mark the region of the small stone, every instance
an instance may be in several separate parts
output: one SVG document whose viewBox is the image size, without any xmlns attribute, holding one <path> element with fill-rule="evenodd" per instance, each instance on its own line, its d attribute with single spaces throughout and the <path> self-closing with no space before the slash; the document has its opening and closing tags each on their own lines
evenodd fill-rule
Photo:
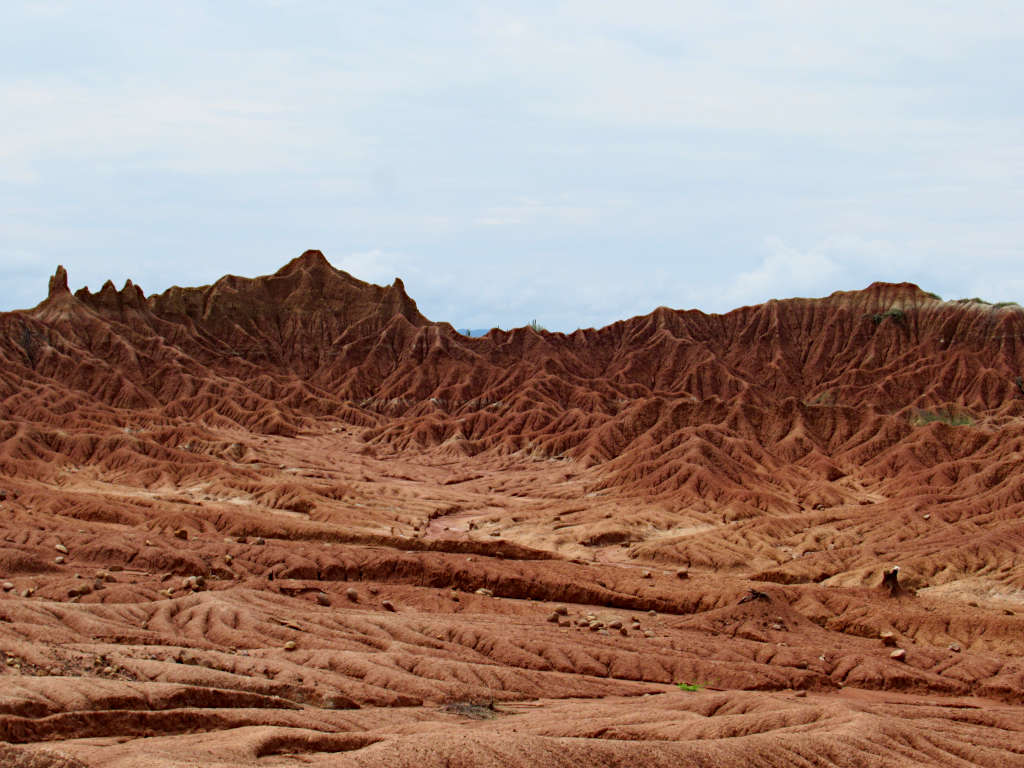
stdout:
<svg viewBox="0 0 1024 768">
<path fill-rule="evenodd" d="M 676 573 L 677 578 L 684 580 L 689 578 L 688 570 L 684 569 L 679 569 Z"/>
<path fill-rule="evenodd" d="M 297 647 L 297 643 L 293 640 L 288 640 L 284 645 L 284 650 L 289 651 L 294 651 Z"/>
<path fill-rule="evenodd" d="M 931 516 L 930 514 L 924 514 L 923 517 L 924 520 L 929 520 Z"/>
<path fill-rule="evenodd" d="M 393 612 L 397 610 L 394 605 L 390 600 L 385 599 L 380 603 L 385 610 Z"/>
<path fill-rule="evenodd" d="M 55 558 L 55 563 L 59 565 L 60 564 L 64 564 L 65 562 L 65 557 L 61 555 L 60 555 Z"/>
<path fill-rule="evenodd" d="M 11 582 L 7 581 L 2 584 L 2 589 L 5 591 L 9 591 L 13 590 L 15 585 Z"/>
<path fill-rule="evenodd" d="M 228 554 L 227 553 L 224 557 L 225 563 L 228 565 L 232 564 L 233 560 L 233 559 L 232 555 Z"/>
<path fill-rule="evenodd" d="M 648 611 L 648 615 L 652 617 L 656 617 L 657 616 L 657 612 L 653 609 Z"/>
<path fill-rule="evenodd" d="M 646 638 L 652 638 L 656 635 L 655 634 L 652 630 L 645 630 L 643 633 Z"/>
<path fill-rule="evenodd" d="M 114 670 L 112 667 L 108 666 L 103 669 L 103 674 L 110 675 L 114 674 Z"/>
<path fill-rule="evenodd" d="M 948 648 L 951 651 L 955 653 L 960 653 L 962 649 L 958 643 L 954 642 L 949 645 Z"/>
<path fill-rule="evenodd" d="M 555 607 L 554 611 L 557 615 L 564 616 L 568 615 L 568 608 L 563 605 Z"/>
<path fill-rule="evenodd" d="M 620 627 L 619 630 L 620 635 L 624 636 L 628 636 L 628 630 L 624 627 Z"/>
<path fill-rule="evenodd" d="M 559 615 L 557 612 L 553 612 L 547 617 L 547 621 L 553 623 L 558 623 L 559 619 Z"/>
<path fill-rule="evenodd" d="M 493 593 L 490 589 L 484 588 L 480 588 L 475 591 L 475 594 L 488 597 L 493 597 Z"/>
<path fill-rule="evenodd" d="M 111 565 L 110 567 L 109 565 L 109 569 L 112 573 L 115 572 L 119 572 L 123 571 L 123 566 L 117 565 Z"/>
<path fill-rule="evenodd" d="M 187 530 L 183 528 L 178 528 L 173 533 L 173 537 L 183 540 L 188 540 L 189 536 Z"/>
<path fill-rule="evenodd" d="M 807 691 L 805 690 L 799 690 L 794 693 L 795 698 L 796 697 L 803 698 L 807 696 Z"/>
<path fill-rule="evenodd" d="M 782 631 L 784 630 L 784 626 L 782 624 L 778 623 L 774 623 L 771 625 L 771 629 L 777 631 Z"/>
<path fill-rule="evenodd" d="M 329 607 L 331 605 L 331 601 L 329 597 L 326 593 L 321 592 L 316 594 L 316 602 L 320 605 L 325 607 Z"/>
<path fill-rule="evenodd" d="M 890 653 L 890 658 L 897 661 L 905 661 L 906 657 L 906 649 L 898 648 Z"/>
<path fill-rule="evenodd" d="M 376 586 L 372 585 L 367 588 L 367 590 L 370 594 L 376 596 L 379 592 L 379 588 Z"/>
<path fill-rule="evenodd" d="M 353 588 L 348 588 L 345 593 L 348 600 L 352 602 L 358 602 L 359 596 L 357 590 Z"/>
<path fill-rule="evenodd" d="M 880 638 L 885 646 L 895 646 L 896 642 L 896 637 L 894 633 L 890 631 L 884 631 L 880 633 Z"/>
<path fill-rule="evenodd" d="M 588 626 L 590 622 L 589 621 L 589 620 L 585 618 L 581 618 L 576 621 L 577 626 Z"/>
<path fill-rule="evenodd" d="M 595 632 L 602 629 L 603 625 L 599 622 L 593 621 L 588 624 L 590 631 Z"/>
<path fill-rule="evenodd" d="M 618 620 L 614 620 L 609 622 L 607 626 L 611 629 L 622 629 L 622 622 Z"/>
<path fill-rule="evenodd" d="M 652 572 L 648 570 L 644 570 L 642 573 L 642 578 L 647 579 L 651 579 L 654 577 L 653 576 Z"/>
<path fill-rule="evenodd" d="M 265 539 L 262 537 L 258 537 L 253 541 L 254 545 L 261 546 L 265 545 Z"/>
<path fill-rule="evenodd" d="M 569 627 L 572 626 L 572 622 L 566 618 L 562 618 L 558 620 L 558 626 L 561 628 Z"/>
<path fill-rule="evenodd" d="M 638 622 L 633 622 L 631 625 L 631 629 L 636 630 L 640 630 L 642 625 Z"/>
<path fill-rule="evenodd" d="M 69 552 L 68 548 L 64 544 L 58 543 L 55 547 L 56 551 L 60 552 L 62 554 L 68 554 Z"/>
</svg>

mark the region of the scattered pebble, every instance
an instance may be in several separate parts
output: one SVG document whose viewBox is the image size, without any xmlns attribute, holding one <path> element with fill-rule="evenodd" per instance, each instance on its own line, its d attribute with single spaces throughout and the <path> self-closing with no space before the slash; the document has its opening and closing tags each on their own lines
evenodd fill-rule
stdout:
<svg viewBox="0 0 1024 768">
<path fill-rule="evenodd" d="M 493 593 L 490 589 L 484 588 L 480 588 L 475 591 L 476 594 L 488 597 L 493 597 Z"/>
<path fill-rule="evenodd" d="M 289 651 L 294 651 L 297 647 L 297 643 L 292 640 L 288 640 L 284 645 L 284 650 Z"/>
<path fill-rule="evenodd" d="M 890 653 L 890 658 L 897 661 L 905 661 L 906 657 L 906 649 L 898 648 Z"/>
<path fill-rule="evenodd" d="M 233 561 L 233 557 L 229 554 L 225 554 L 224 558 L 225 562 L 227 565 L 231 565 Z"/>
<path fill-rule="evenodd" d="M 265 539 L 262 537 L 258 537 L 254 540 L 253 544 L 258 546 L 262 546 L 266 544 Z"/>
<path fill-rule="evenodd" d="M 55 563 L 59 565 L 60 564 L 64 564 L 65 562 L 65 557 L 61 555 L 60 555 L 55 558 Z"/>
<path fill-rule="evenodd" d="M 558 623 L 559 621 L 559 614 L 556 612 L 552 612 L 547 618 L 547 622 Z"/>
<path fill-rule="evenodd" d="M 688 570 L 684 569 L 679 569 L 676 573 L 677 578 L 682 579 L 688 579 L 689 575 Z"/>
<path fill-rule="evenodd" d="M 608 623 L 608 627 L 611 629 L 622 629 L 622 622 L 618 620 L 614 620 Z"/>
<path fill-rule="evenodd" d="M 384 609 L 392 612 L 396 611 L 394 604 L 390 600 L 384 599 L 381 604 Z"/>
<path fill-rule="evenodd" d="M 652 630 L 645 630 L 643 633 L 646 638 L 652 638 L 656 635 L 655 634 Z"/>
<path fill-rule="evenodd" d="M 656 617 L 657 616 L 657 612 L 653 609 L 648 611 L 648 615 L 652 617 Z"/>
<path fill-rule="evenodd" d="M 951 651 L 955 653 L 960 653 L 962 649 L 958 643 L 954 642 L 949 645 L 948 648 Z"/>
<path fill-rule="evenodd" d="M 189 536 L 187 530 L 183 528 L 178 528 L 173 533 L 173 537 L 183 540 L 188 540 Z"/>
<path fill-rule="evenodd" d="M 326 607 L 330 607 L 331 603 L 330 597 L 325 593 L 321 592 L 316 594 L 316 602 L 320 605 Z"/>
<path fill-rule="evenodd" d="M 348 600 L 354 602 L 358 602 L 359 596 L 357 590 L 353 588 L 348 588 L 345 593 Z"/>
<path fill-rule="evenodd" d="M 55 550 L 65 555 L 69 553 L 68 548 L 64 545 L 59 543 L 55 546 Z"/>
<path fill-rule="evenodd" d="M 15 585 L 11 582 L 7 581 L 2 584 L 2 589 L 5 591 L 9 591 L 13 590 Z"/>
<path fill-rule="evenodd" d="M 568 608 L 563 605 L 555 607 L 554 611 L 557 615 L 564 616 L 568 614 Z"/>
<path fill-rule="evenodd" d="M 651 579 L 654 577 L 653 576 L 652 572 L 648 570 L 644 570 L 642 573 L 642 578 L 647 579 Z"/>
<path fill-rule="evenodd" d="M 890 631 L 884 631 L 880 633 L 880 638 L 885 646 L 895 646 L 896 642 L 896 637 L 894 633 Z"/>
</svg>

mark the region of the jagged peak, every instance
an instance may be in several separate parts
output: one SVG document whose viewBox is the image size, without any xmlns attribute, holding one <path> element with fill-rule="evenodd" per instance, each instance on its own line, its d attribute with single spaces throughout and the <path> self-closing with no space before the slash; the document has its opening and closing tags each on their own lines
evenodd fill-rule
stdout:
<svg viewBox="0 0 1024 768">
<path fill-rule="evenodd" d="M 299 256 L 290 261 L 274 273 L 274 276 L 285 276 L 300 271 L 308 271 L 326 268 L 337 272 L 324 255 L 323 252 L 317 249 L 308 249 Z"/>
<path fill-rule="evenodd" d="M 58 265 L 54 274 L 49 280 L 48 291 L 48 298 L 54 298 L 61 295 L 70 295 L 70 290 L 68 284 L 68 276 L 67 271 L 63 265 Z"/>
</svg>

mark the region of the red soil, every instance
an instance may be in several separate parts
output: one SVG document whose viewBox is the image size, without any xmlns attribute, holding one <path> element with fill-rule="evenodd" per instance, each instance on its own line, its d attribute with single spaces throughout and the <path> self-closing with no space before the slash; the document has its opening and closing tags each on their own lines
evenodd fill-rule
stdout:
<svg viewBox="0 0 1024 768">
<path fill-rule="evenodd" d="M 274 275 L 146 296 L 135 285 L 71 294 L 62 268 L 38 308 L 0 315 L 0 762 L 12 766 L 585 765 L 1024 766 L 1024 313 L 1019 307 L 942 301 L 908 283 L 742 308 L 721 316 L 668 310 L 565 336 L 524 328 L 470 339 L 423 317 L 400 283 L 373 287 L 331 267 L 319 252 L 307 252 Z M 883 573 L 896 563 L 900 585 L 883 584 Z"/>
</svg>

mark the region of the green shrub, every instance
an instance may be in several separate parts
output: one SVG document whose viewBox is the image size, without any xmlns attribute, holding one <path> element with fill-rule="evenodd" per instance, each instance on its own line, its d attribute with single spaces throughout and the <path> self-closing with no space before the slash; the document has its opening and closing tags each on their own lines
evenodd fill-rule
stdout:
<svg viewBox="0 0 1024 768">
<path fill-rule="evenodd" d="M 922 409 L 917 409 L 909 416 L 911 425 L 917 427 L 936 422 L 940 422 L 952 426 L 969 426 L 974 424 L 973 418 L 966 412 L 953 409 L 938 409 L 934 411 Z"/>
</svg>

